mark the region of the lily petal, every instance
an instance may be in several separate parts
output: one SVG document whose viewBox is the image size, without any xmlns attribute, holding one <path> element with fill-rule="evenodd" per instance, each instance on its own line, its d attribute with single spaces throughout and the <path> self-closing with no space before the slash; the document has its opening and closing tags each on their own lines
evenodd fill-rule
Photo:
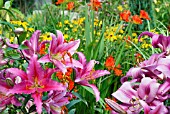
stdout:
<svg viewBox="0 0 170 114">
<path fill-rule="evenodd" d="M 136 97 L 137 95 L 137 91 L 135 91 L 132 87 L 130 82 L 124 82 L 123 84 L 116 92 L 112 93 L 112 96 L 119 100 L 120 101 L 124 103 L 129 104 L 132 98 Z"/>
<path fill-rule="evenodd" d="M 147 103 L 142 100 L 139 100 L 139 101 L 142 106 L 144 110 L 144 114 L 150 114 L 149 111 L 150 113 L 150 108 Z"/>
<path fill-rule="evenodd" d="M 42 63 L 51 62 L 50 57 L 49 59 L 49 54 L 48 54 L 46 55 L 45 55 L 38 60 L 38 62 Z"/>
<path fill-rule="evenodd" d="M 18 77 L 16 76 L 20 76 L 22 79 L 27 80 L 28 78 L 27 79 L 27 74 L 23 71 L 17 68 L 8 68 L 7 71 L 11 73 L 15 76 Z"/>
<path fill-rule="evenodd" d="M 41 82 L 43 85 L 42 84 L 43 88 L 38 88 L 39 93 L 40 92 L 44 92 L 52 90 L 59 90 L 57 91 L 65 90 L 65 88 L 67 87 L 63 86 L 64 85 L 56 81 L 47 79 L 43 79 Z"/>
<path fill-rule="evenodd" d="M 42 71 L 44 71 L 41 66 L 39 62 L 38 64 L 37 57 L 37 55 L 33 55 L 33 56 L 30 60 L 27 70 L 27 76 L 29 79 L 29 80 L 33 81 L 37 80 L 41 80 L 43 78 L 44 74 L 44 72 Z"/>
<path fill-rule="evenodd" d="M 34 51 L 35 52 L 38 52 L 38 42 L 40 35 L 41 31 L 40 30 L 36 30 L 32 35 L 30 39 L 30 43 L 32 44 L 32 47 Z M 34 53 L 34 54 L 35 54 L 35 53 Z"/>
<path fill-rule="evenodd" d="M 41 114 L 42 110 L 42 99 L 41 101 L 42 94 L 40 93 L 36 93 L 38 92 L 35 93 L 31 95 L 34 100 L 35 106 L 36 104 L 36 109 L 38 113 L 39 114 Z"/>
<path fill-rule="evenodd" d="M 9 91 L 7 94 L 11 94 L 9 93 L 16 94 L 14 93 L 18 94 L 22 94 L 22 93 L 26 94 L 30 94 L 35 92 L 35 89 L 31 89 L 32 83 L 31 83 L 28 81 L 22 81 L 21 83 L 14 85 L 15 86 L 11 89 Z"/>
<path fill-rule="evenodd" d="M 81 52 L 77 52 L 79 60 L 80 63 L 83 64 L 84 67 L 86 63 L 86 58 L 84 54 Z"/>
<path fill-rule="evenodd" d="M 148 77 L 144 77 L 146 78 L 143 78 L 140 85 L 138 91 L 137 89 L 138 94 L 142 100 L 143 99 L 146 100 L 147 103 L 150 103 L 154 99 L 156 95 L 160 84 L 155 82 L 157 81 Z"/>
<path fill-rule="evenodd" d="M 167 109 L 163 104 L 162 102 L 161 104 L 157 106 L 154 110 L 151 110 L 149 114 L 168 114 L 168 110 Z"/>
<path fill-rule="evenodd" d="M 8 38 L 6 40 L 7 47 L 8 46 L 12 48 L 16 49 L 20 46 L 17 44 L 11 44 Z"/>
</svg>

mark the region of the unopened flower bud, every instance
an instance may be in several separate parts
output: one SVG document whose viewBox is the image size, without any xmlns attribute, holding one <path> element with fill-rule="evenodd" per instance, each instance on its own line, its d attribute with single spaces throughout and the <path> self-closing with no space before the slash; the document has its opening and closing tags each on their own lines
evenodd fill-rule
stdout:
<svg viewBox="0 0 170 114">
<path fill-rule="evenodd" d="M 13 31 L 17 34 L 22 34 L 24 31 L 24 29 L 22 28 L 17 28 Z"/>
<path fill-rule="evenodd" d="M 125 110 L 121 107 L 120 106 L 119 104 L 110 99 L 105 98 L 105 101 L 112 109 L 120 114 L 127 114 Z"/>
<path fill-rule="evenodd" d="M 6 80 L 5 80 L 8 86 L 12 86 L 13 88 L 14 84 L 11 78 L 6 78 Z"/>
</svg>

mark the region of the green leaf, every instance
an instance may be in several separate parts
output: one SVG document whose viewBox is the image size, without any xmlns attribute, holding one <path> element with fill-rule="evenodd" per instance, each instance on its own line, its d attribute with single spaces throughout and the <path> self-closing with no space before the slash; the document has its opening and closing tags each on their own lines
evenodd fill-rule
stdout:
<svg viewBox="0 0 170 114">
<path fill-rule="evenodd" d="M 16 17 L 11 10 L 4 8 L 0 8 L 0 10 L 4 10 L 8 12 L 10 14 L 16 19 Z"/>
<path fill-rule="evenodd" d="M 91 38 L 90 31 L 90 27 L 88 15 L 88 7 L 86 5 L 85 10 L 85 33 L 86 43 L 86 47 L 84 48 L 87 48 L 91 42 L 92 41 Z"/>
<path fill-rule="evenodd" d="M 20 50 L 27 49 L 28 49 L 28 47 L 22 44 L 21 44 L 18 49 Z"/>
<path fill-rule="evenodd" d="M 81 99 L 84 104 L 86 104 L 87 108 L 88 106 L 88 104 L 86 100 L 82 98 L 83 97 L 79 94 L 75 92 L 71 92 L 78 98 Z"/>
<path fill-rule="evenodd" d="M 0 21 L 0 25 L 1 24 L 9 26 L 14 32 L 14 25 L 13 25 L 8 22 L 4 21 Z"/>
<path fill-rule="evenodd" d="M 84 86 L 82 86 L 83 88 L 92 94 L 95 95 L 92 89 L 92 88 Z M 105 103 L 101 97 L 100 96 L 99 102 L 104 109 L 105 107 L 104 103 L 105 105 Z"/>
<path fill-rule="evenodd" d="M 77 109 L 72 109 L 67 113 L 70 114 L 75 114 L 76 110 Z"/>
<path fill-rule="evenodd" d="M 74 100 L 70 102 L 67 106 L 68 110 L 69 109 L 76 104 L 82 101 L 81 99 L 76 99 L 78 100 Z"/>
<path fill-rule="evenodd" d="M 0 9 L 3 5 L 3 0 L 0 0 Z"/>
<path fill-rule="evenodd" d="M 19 36 L 18 41 L 19 39 L 19 44 L 21 44 L 26 38 L 27 32 L 24 32 Z"/>
<path fill-rule="evenodd" d="M 120 51 L 117 52 L 120 52 L 118 56 L 119 57 L 116 57 L 115 67 L 116 66 L 120 63 L 120 62 L 123 51 L 125 48 L 124 48 L 126 43 L 124 42 L 119 46 L 122 47 Z"/>
<path fill-rule="evenodd" d="M 98 55 L 99 57 L 100 58 L 101 58 L 103 54 L 104 48 L 104 37 L 105 25 L 103 21 L 102 32 L 102 33 L 98 43 L 94 49 L 94 52 L 93 59 L 96 59 Z"/>
<path fill-rule="evenodd" d="M 11 56 L 10 57 L 14 59 L 19 59 L 21 57 L 20 54 L 14 53 L 9 55 Z"/>
</svg>

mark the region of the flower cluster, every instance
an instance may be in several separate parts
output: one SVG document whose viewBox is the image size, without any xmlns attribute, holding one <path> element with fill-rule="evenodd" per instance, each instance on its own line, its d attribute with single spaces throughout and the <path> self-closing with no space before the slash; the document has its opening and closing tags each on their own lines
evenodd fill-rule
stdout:
<svg viewBox="0 0 170 114">
<path fill-rule="evenodd" d="M 147 31 L 140 34 L 139 39 L 139 41 L 142 36 L 146 35 L 152 38 L 152 46 L 155 48 L 160 48 L 163 52 L 159 54 L 153 54 L 149 59 L 142 62 L 137 66 L 130 69 L 125 76 L 121 78 L 122 85 L 117 91 L 112 94 L 112 96 L 121 102 L 121 104 L 119 104 L 109 99 L 105 99 L 106 103 L 112 108 L 113 112 L 113 113 L 132 114 L 143 112 L 146 114 L 168 114 L 168 106 L 165 105 L 165 102 L 168 101 L 170 94 L 169 95 L 170 89 L 170 75 L 169 77 L 170 71 L 170 61 L 169 54 L 170 37 L 163 36 L 162 34 L 157 34 L 149 32 L 148 33 Z M 127 80 L 131 79 L 131 81 Z"/>
<path fill-rule="evenodd" d="M 75 6 L 74 7 L 74 2 L 68 2 L 65 0 L 59 0 L 54 4 L 59 5 L 65 3 L 67 3 L 67 8 L 65 9 L 69 10 L 72 10 Z"/>
<path fill-rule="evenodd" d="M 120 19 L 126 22 L 133 22 L 135 24 L 142 24 L 142 19 L 150 20 L 148 13 L 143 10 L 140 10 L 140 16 L 136 15 L 131 16 L 131 12 L 128 10 L 123 10 L 125 11 L 121 12 L 119 16 L 120 16 Z"/>
<path fill-rule="evenodd" d="M 46 40 L 42 41 L 41 36 L 41 30 L 36 30 L 32 35 L 29 40 L 25 40 L 20 44 L 10 43 L 8 39 L 6 41 L 6 45 L 4 41 L 2 41 L 6 38 L 0 39 L 1 44 L 10 47 L 15 52 L 19 54 L 20 56 L 18 63 L 18 67 L 14 64 L 7 68 L 0 70 L 0 96 L 1 94 L 0 101 L 0 106 L 1 110 L 8 108 L 5 106 L 12 106 L 9 104 L 15 105 L 16 108 L 26 111 L 23 113 L 29 113 L 33 106 L 36 110 L 35 111 L 39 114 L 41 114 L 43 107 L 47 113 L 64 113 L 64 105 L 68 104 L 72 97 L 72 90 L 75 88 L 74 83 L 92 88 L 96 97 L 96 101 L 99 101 L 100 93 L 97 87 L 93 84 L 89 83 L 89 81 L 100 77 L 111 73 L 106 70 L 94 70 L 94 65 L 99 62 L 94 60 L 87 61 L 83 53 L 76 51 L 80 43 L 80 39 L 72 41 L 65 42 L 62 32 L 58 30 L 56 32 L 57 35 L 50 33 L 51 40 Z M 7 63 L 9 61 L 3 58 L 3 49 L 0 49 L 0 60 L 1 58 L 0 67 Z M 74 53 L 78 55 L 79 60 L 74 59 L 73 57 Z M 71 77 L 73 68 L 75 72 L 75 76 Z M 20 48 L 24 46 L 27 48 Z M 56 73 L 57 77 L 54 77 Z M 22 65 L 23 63 L 27 66 Z"/>
<path fill-rule="evenodd" d="M 116 67 L 115 64 L 115 60 L 112 56 L 108 56 L 110 57 L 107 57 L 105 64 L 105 66 L 109 71 L 113 70 L 115 75 L 118 76 L 122 76 L 122 72 L 121 68 L 120 70 L 121 66 L 119 63 Z"/>
</svg>

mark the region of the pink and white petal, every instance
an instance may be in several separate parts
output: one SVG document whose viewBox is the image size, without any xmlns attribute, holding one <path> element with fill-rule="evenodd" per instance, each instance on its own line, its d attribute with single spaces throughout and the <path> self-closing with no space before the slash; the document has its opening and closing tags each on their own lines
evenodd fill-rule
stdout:
<svg viewBox="0 0 170 114">
<path fill-rule="evenodd" d="M 78 48 L 80 44 L 80 39 L 73 41 L 70 42 L 76 42 L 74 46 L 69 49 L 68 52 L 72 55 L 75 53 Z"/>
<path fill-rule="evenodd" d="M 38 60 L 38 62 L 42 63 L 51 62 L 50 57 L 49 59 L 49 54 L 48 54 L 46 55 L 45 55 Z"/>
<path fill-rule="evenodd" d="M 146 77 L 142 79 L 141 82 L 141 83 L 138 90 L 137 89 L 138 94 L 141 99 L 145 99 L 146 101 L 145 97 L 146 99 L 146 96 L 148 96 L 147 101 L 150 102 L 154 99 L 158 89 L 159 85 L 158 82 L 157 84 L 155 79 L 151 79 L 150 77 Z"/>
<path fill-rule="evenodd" d="M 56 90 L 58 91 L 53 91 L 52 96 L 51 96 L 54 101 L 57 102 L 61 99 L 66 95 L 66 91 L 60 91 Z"/>
<path fill-rule="evenodd" d="M 92 70 L 93 70 L 94 66 L 95 66 L 96 62 L 95 60 L 89 60 L 91 61 L 87 63 L 85 67 L 84 65 L 83 73 L 88 72 Z"/>
<path fill-rule="evenodd" d="M 41 96 L 42 98 L 42 93 L 34 92 L 36 93 L 31 94 L 31 95 L 34 100 L 34 104 L 36 105 L 36 109 L 38 113 L 39 114 L 41 114 L 42 110 L 42 102 L 41 98 L 42 100 Z"/>
<path fill-rule="evenodd" d="M 27 73 L 28 79 L 32 81 L 32 83 L 35 79 L 39 80 L 43 79 L 44 75 L 44 71 L 40 64 L 37 60 L 37 55 L 32 55 L 34 56 L 30 59 L 29 64 L 27 69 Z"/>
<path fill-rule="evenodd" d="M 68 104 L 69 102 L 68 97 L 64 97 L 58 100 L 59 101 L 54 101 L 54 106 L 58 106 L 61 107 Z"/>
<path fill-rule="evenodd" d="M 65 65 L 61 62 L 57 60 L 53 60 L 53 62 L 55 65 L 57 67 L 61 70 L 64 75 L 67 71 L 67 66 Z"/>
<path fill-rule="evenodd" d="M 116 92 L 112 93 L 113 98 L 114 97 L 123 103 L 129 104 L 132 98 L 135 98 L 137 95 L 137 91 L 135 91 L 132 87 L 130 82 L 124 82 L 122 85 Z"/>
<path fill-rule="evenodd" d="M 86 58 L 84 54 L 81 52 L 77 52 L 79 58 L 79 62 L 82 64 L 83 64 L 84 67 L 86 63 Z"/>
<path fill-rule="evenodd" d="M 7 46 L 11 47 L 12 48 L 16 49 L 20 46 L 17 44 L 11 44 L 8 38 L 6 38 L 6 42 Z"/>
<path fill-rule="evenodd" d="M 167 109 L 163 104 L 164 103 L 161 103 L 158 105 L 157 106 L 155 109 L 151 110 L 149 114 L 168 114 L 168 110 Z"/>
<path fill-rule="evenodd" d="M 68 51 L 71 55 L 74 54 L 79 45 L 80 41 L 78 40 L 74 41 L 72 41 L 68 43 L 64 43 L 63 46 L 58 50 L 61 52 L 63 52 Z"/>
<path fill-rule="evenodd" d="M 138 37 L 139 42 L 140 40 L 140 38 L 145 35 L 149 36 L 150 37 L 154 37 L 152 36 L 156 34 L 153 33 L 148 31 L 144 31 L 146 32 L 142 32 Z"/>
<path fill-rule="evenodd" d="M 152 36 L 152 45 L 154 48 L 158 48 L 158 45 L 160 41 L 160 37 L 159 36 L 161 35 L 156 34 Z"/>
<path fill-rule="evenodd" d="M 13 88 L 9 90 L 7 94 L 11 94 L 9 93 L 16 94 L 14 93 L 19 94 L 30 94 L 35 92 L 35 89 L 31 87 L 32 85 L 32 83 L 27 81 L 22 81 L 21 83 L 14 85 L 14 87 Z"/>
<path fill-rule="evenodd" d="M 142 100 L 139 100 L 140 103 L 144 110 L 144 114 L 150 114 L 149 111 L 150 113 L 150 108 L 146 102 Z"/>
<path fill-rule="evenodd" d="M 63 35 L 61 31 L 58 30 L 56 31 L 57 35 L 57 46 L 64 43 L 64 39 Z"/>
<path fill-rule="evenodd" d="M 13 74 L 15 77 L 20 76 L 22 80 L 28 80 L 27 74 L 22 70 L 21 70 L 17 68 L 8 68 L 7 71 Z"/>
<path fill-rule="evenodd" d="M 49 79 L 44 79 L 40 81 L 42 82 L 41 83 L 43 87 L 44 88 L 38 88 L 38 92 L 45 92 L 53 90 L 57 90 L 60 91 L 67 89 L 66 88 L 63 84 L 53 80 Z"/>
<path fill-rule="evenodd" d="M 149 103 L 153 101 L 157 94 L 159 86 L 160 86 L 160 84 L 153 81 L 150 83 L 150 87 L 149 87 L 150 89 L 149 93 L 146 99 L 146 102 Z"/>
<path fill-rule="evenodd" d="M 83 65 L 78 61 L 74 59 L 73 58 L 71 63 L 69 58 L 68 60 L 67 58 L 66 63 L 67 68 L 68 67 L 75 68 L 79 68 L 83 69 Z"/>
<path fill-rule="evenodd" d="M 36 30 L 32 35 L 30 39 L 30 43 L 32 44 L 32 47 L 35 55 L 36 52 L 38 52 L 38 44 L 39 46 L 38 42 L 41 32 L 40 30 Z"/>
<path fill-rule="evenodd" d="M 143 78 L 140 85 L 138 90 L 138 94 L 142 100 L 143 99 L 146 100 L 147 103 L 149 103 L 153 101 L 156 96 L 158 89 L 160 85 L 161 84 L 157 83 L 155 79 L 152 79 L 148 77 L 144 77 L 146 78 Z"/>
<path fill-rule="evenodd" d="M 163 95 L 167 93 L 169 90 L 170 92 L 170 78 L 167 78 L 167 79 L 164 83 L 160 85 L 158 90 L 158 94 Z"/>
<path fill-rule="evenodd" d="M 170 75 L 170 70 L 169 66 L 163 65 L 159 65 L 156 67 L 156 71 L 157 69 L 158 71 L 163 72 L 161 74 L 163 75 L 158 75 L 159 78 L 162 79 L 162 80 L 167 78 L 168 76 L 170 79 L 169 73 Z"/>
<path fill-rule="evenodd" d="M 92 74 L 92 75 L 95 79 L 100 77 L 106 75 L 110 74 L 110 72 L 106 70 L 97 70 L 93 73 Z"/>
<path fill-rule="evenodd" d="M 58 44 L 57 39 L 56 34 L 55 36 L 52 32 L 50 35 L 52 38 L 51 43 L 50 41 L 49 52 L 54 54 L 57 47 L 58 47 L 59 43 Z"/>
</svg>

